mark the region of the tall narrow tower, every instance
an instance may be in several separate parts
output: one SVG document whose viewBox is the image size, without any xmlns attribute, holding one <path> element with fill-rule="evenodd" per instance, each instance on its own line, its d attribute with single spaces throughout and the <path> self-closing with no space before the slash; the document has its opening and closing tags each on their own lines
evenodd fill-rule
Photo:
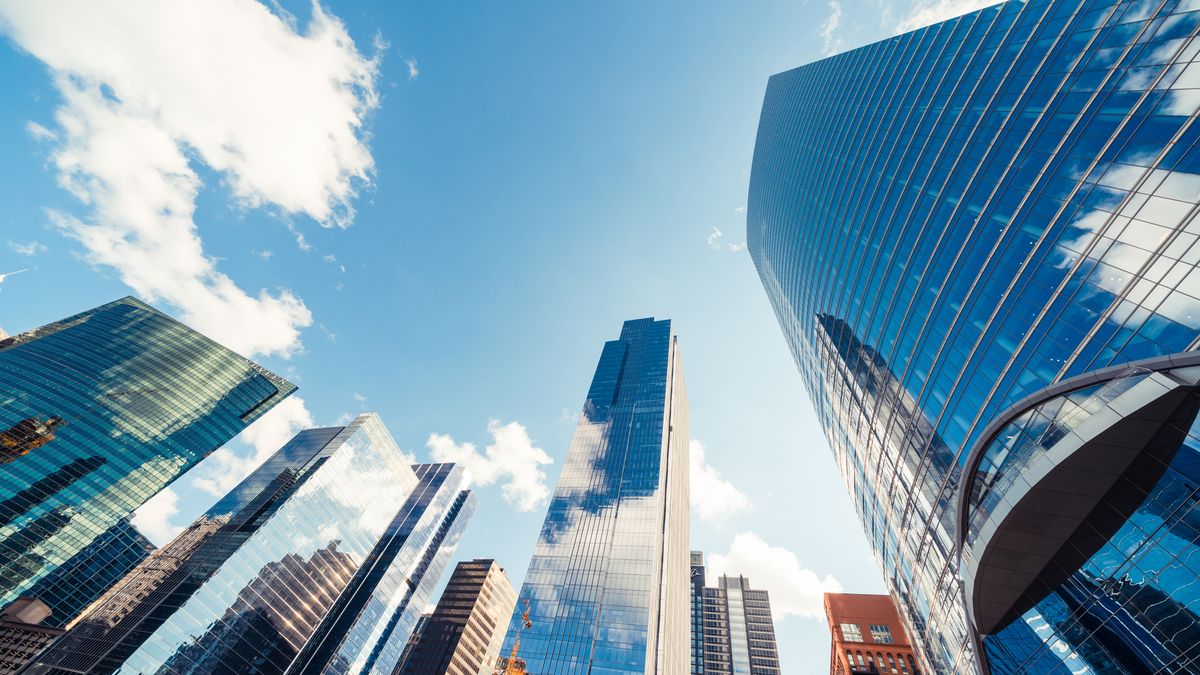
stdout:
<svg viewBox="0 0 1200 675">
<path fill-rule="evenodd" d="M 605 343 L 563 470 L 548 512 L 519 597 L 530 602 L 532 626 L 521 633 L 520 655 L 529 672 L 544 675 L 590 672 L 619 673 L 686 673 L 689 668 L 689 616 L 688 407 L 676 338 L 672 336 L 670 322 L 648 318 L 625 322 L 619 339 Z M 523 603 L 517 605 L 502 654 L 508 654 L 522 621 Z"/>
</svg>

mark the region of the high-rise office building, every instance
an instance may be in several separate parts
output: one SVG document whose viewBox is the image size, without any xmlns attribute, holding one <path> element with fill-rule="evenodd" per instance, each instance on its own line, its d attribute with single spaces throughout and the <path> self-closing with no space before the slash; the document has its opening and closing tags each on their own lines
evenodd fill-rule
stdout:
<svg viewBox="0 0 1200 675">
<path fill-rule="evenodd" d="M 524 600 L 529 602 L 532 626 L 522 631 L 519 654 L 531 674 L 554 675 L 583 672 L 676 674 L 689 671 L 689 588 L 688 407 L 678 348 L 669 321 L 648 319 L 625 321 L 620 337 L 604 345 L 563 470 L 549 506 L 501 655 L 507 656 L 523 623 Z"/>
<path fill-rule="evenodd" d="M 692 657 L 691 672 L 695 675 L 779 675 L 780 666 L 768 591 L 750 589 L 749 580 L 741 576 L 721 576 L 716 587 L 706 587 L 702 552 L 692 550 Z"/>
<path fill-rule="evenodd" d="M 830 675 L 869 675 L 879 673 L 905 675 L 920 675 L 913 652 L 893 601 L 889 596 L 841 593 L 825 593 L 824 598 L 824 609 L 831 632 Z"/>
<path fill-rule="evenodd" d="M 383 539 L 334 605 L 287 672 L 294 675 L 353 673 L 394 673 L 417 625 L 476 508 L 476 498 L 466 487 L 465 470 L 452 464 L 420 464 L 412 467 L 419 482 L 403 507 L 394 517 Z"/>
<path fill-rule="evenodd" d="M 391 672 L 391 666 L 382 662 L 392 650 L 398 655 L 408 637 L 407 612 L 423 605 L 422 589 L 431 589 L 475 504 L 469 491 L 462 490 L 463 471 L 450 465 L 409 465 L 376 415 L 364 413 L 347 426 L 303 430 L 169 544 L 155 552 L 86 612 L 72 628 L 23 671 L 29 673 L 147 673 L 286 672 L 304 649 L 307 672 Z"/>
<path fill-rule="evenodd" d="M 133 298 L 126 298 L 0 341 L 0 533 L 0 608 L 23 596 L 35 595 L 53 610 L 47 624 L 62 626 L 105 589 L 100 584 L 64 585 L 45 580 L 58 568 L 90 569 L 95 581 L 110 582 L 127 570 L 140 545 L 125 519 L 148 499 L 293 392 L 295 386 Z M 107 570 L 97 550 L 107 545 L 115 569 Z M 87 563 L 74 560 L 83 553 Z"/>
<path fill-rule="evenodd" d="M 1200 542 L 1188 486 L 1200 482 L 1193 356 L 1200 334 L 1200 220 L 1196 219 L 1200 187 L 1200 64 L 1195 63 L 1200 12 L 1189 2 L 1148 3 L 1107 0 L 1008 2 L 775 75 L 767 86 L 754 157 L 747 215 L 747 243 L 914 648 L 931 671 L 949 673 L 990 672 L 1169 672 L 1198 668 L 1200 586 L 1190 560 Z"/>
<path fill-rule="evenodd" d="M 401 675 L 492 675 L 500 650 L 508 620 L 516 604 L 516 592 L 503 570 L 493 559 L 477 559 L 458 563 L 434 611 L 421 625 L 397 672 Z"/>
</svg>

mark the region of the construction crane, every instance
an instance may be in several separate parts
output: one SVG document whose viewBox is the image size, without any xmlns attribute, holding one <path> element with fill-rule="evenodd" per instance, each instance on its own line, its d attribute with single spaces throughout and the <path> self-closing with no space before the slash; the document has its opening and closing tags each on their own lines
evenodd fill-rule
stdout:
<svg viewBox="0 0 1200 675">
<path fill-rule="evenodd" d="M 499 664 L 493 675 L 528 675 L 526 669 L 526 662 L 517 656 L 520 645 L 521 630 L 531 628 L 533 624 L 529 617 L 530 613 L 530 602 L 526 597 L 523 601 L 524 609 L 521 622 L 518 626 L 513 646 L 508 657 Z"/>
</svg>

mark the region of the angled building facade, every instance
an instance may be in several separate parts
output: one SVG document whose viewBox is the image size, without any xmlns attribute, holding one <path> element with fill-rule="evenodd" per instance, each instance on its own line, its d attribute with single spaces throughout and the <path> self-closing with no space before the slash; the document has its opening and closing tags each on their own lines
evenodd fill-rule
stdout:
<svg viewBox="0 0 1200 675">
<path fill-rule="evenodd" d="M 625 322 L 619 339 L 605 343 L 577 428 L 521 590 L 502 653 L 508 656 L 523 622 L 524 601 L 529 601 L 532 626 L 521 632 L 519 654 L 530 674 L 559 675 L 570 673 L 686 673 L 689 669 L 689 588 L 688 407 L 678 348 L 669 320 L 642 319 Z"/>
<path fill-rule="evenodd" d="M 139 544 L 125 519 L 147 500 L 293 392 L 295 386 L 137 300 L 126 298 L 0 341 L 0 509 L 0 607 L 35 592 L 52 610 L 49 625 L 64 626 L 104 588 L 71 588 L 47 579 L 56 569 L 89 567 L 103 579 L 114 580 L 120 575 L 105 570 L 97 549 L 111 543 L 114 563 L 123 572 Z"/>
<path fill-rule="evenodd" d="M 386 659 L 392 647 L 398 655 L 408 638 L 406 612 L 423 604 L 422 588 L 432 589 L 460 529 L 473 510 L 473 496 L 462 488 L 462 470 L 449 465 L 409 465 L 375 414 L 362 414 L 347 426 L 302 431 L 170 543 L 155 552 L 89 609 L 71 629 L 22 673 L 284 673 L 315 638 L 326 637 L 334 613 L 354 624 L 334 640 L 322 640 L 315 653 L 335 656 L 319 664 L 310 657 L 307 672 L 390 672 L 390 665 L 372 671 L 368 658 Z M 375 613 L 368 622 L 363 616 L 364 603 Z M 342 643 L 356 640 L 353 650 Z"/>
<path fill-rule="evenodd" d="M 1200 669 L 1197 575 L 1191 560 L 1200 539 L 1185 486 L 1200 482 L 1193 359 L 1200 334 L 1200 219 L 1200 122 L 1199 8 L 1188 2 L 1032 0 L 1008 2 L 775 75 L 768 84 L 758 132 L 747 211 L 747 245 L 790 347 L 923 670 L 934 672 L 1174 672 Z"/>
</svg>

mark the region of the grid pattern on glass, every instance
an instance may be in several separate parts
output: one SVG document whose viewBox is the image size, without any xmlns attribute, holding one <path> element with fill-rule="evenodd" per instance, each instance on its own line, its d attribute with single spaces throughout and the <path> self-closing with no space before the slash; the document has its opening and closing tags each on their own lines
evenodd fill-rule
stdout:
<svg viewBox="0 0 1200 675">
<path fill-rule="evenodd" d="M 417 479 L 376 415 L 366 413 L 347 426 L 302 431 L 170 543 L 152 555 L 93 606 L 70 632 L 40 657 L 33 673 L 84 672 L 283 672 L 382 537 L 397 511 L 417 485 Z"/>
<path fill-rule="evenodd" d="M 306 646 L 289 668 L 290 673 L 391 672 L 395 670 L 418 621 L 459 542 L 476 507 L 476 501 L 471 491 L 462 489 L 466 483 L 464 470 L 452 464 L 413 465 L 418 482 L 363 565 L 313 634 Z"/>
<path fill-rule="evenodd" d="M 894 639 L 890 629 L 887 625 L 871 624 L 869 627 L 873 642 L 879 644 L 894 644 Z"/>
<path fill-rule="evenodd" d="M 125 298 L 0 342 L 0 514 L 0 607 L 27 593 L 56 568 L 67 564 L 178 476 L 246 428 L 253 421 L 295 390 L 295 386 L 133 298 Z M 50 621 L 61 626 L 97 597 L 82 587 L 61 598 L 57 594 L 70 589 L 61 584 L 43 584 L 36 590 L 56 612 Z M 98 571 L 113 579 L 129 564 L 126 550 L 113 558 L 114 569 Z M 92 568 L 103 565 L 94 548 L 87 553 Z"/>
<path fill-rule="evenodd" d="M 1050 589 L 1035 589 L 1035 594 L 1044 594 L 1028 612 L 983 641 L 991 671 L 999 674 L 1033 672 L 1066 675 L 1073 672 L 1124 673 L 1165 673 L 1196 672 L 1200 666 L 1200 522 L 1200 425 L 1193 421 L 1182 444 L 1166 452 L 1148 453 L 1139 458 L 1137 467 L 1108 492 L 1098 507 L 1115 526 L 1084 565 L 1067 569 L 1052 560 L 1049 573 L 1064 580 Z"/>
<path fill-rule="evenodd" d="M 687 444 L 688 436 L 687 404 L 682 372 L 669 321 L 643 319 L 625 322 L 619 339 L 604 346 L 559 482 L 551 501 L 519 598 L 530 601 L 532 627 L 521 632 L 520 658 L 526 661 L 528 671 L 549 675 L 592 672 L 619 673 L 676 673 L 688 671 L 689 655 Z M 502 654 L 509 654 L 524 610 L 520 601 L 511 621 Z"/>
<path fill-rule="evenodd" d="M 1200 194 L 1200 125 L 1194 122 L 1200 101 L 1199 8 L 1195 1 L 1033 0 L 999 5 L 773 76 L 764 101 L 752 173 L 747 219 L 747 244 L 824 427 L 867 534 L 921 659 L 939 672 L 973 672 L 976 666 L 953 552 L 951 506 L 960 476 L 956 460 L 994 416 L 1010 404 L 1058 379 L 1128 360 L 1188 350 L 1200 329 L 1200 222 L 1193 209 Z"/>
</svg>

